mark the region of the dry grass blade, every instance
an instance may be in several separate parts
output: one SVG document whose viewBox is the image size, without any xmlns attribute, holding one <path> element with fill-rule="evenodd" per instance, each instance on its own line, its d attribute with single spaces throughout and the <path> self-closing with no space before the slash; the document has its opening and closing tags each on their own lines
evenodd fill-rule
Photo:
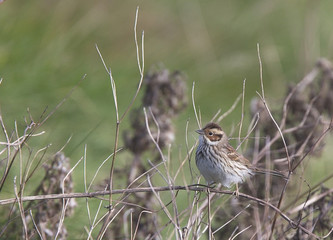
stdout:
<svg viewBox="0 0 333 240">
<path fill-rule="evenodd" d="M 236 99 L 230 108 L 217 119 L 217 123 L 221 122 L 224 118 L 230 114 L 236 107 L 242 96 L 242 94 L 240 94 Z"/>
<path fill-rule="evenodd" d="M 249 207 L 252 205 L 249 204 L 239 212 L 233 217 L 224 224 L 218 228 L 213 232 L 213 236 L 215 234 L 220 230 L 233 221 L 241 214 Z"/>
<path fill-rule="evenodd" d="M 139 69 L 140 77 L 139 83 L 136 91 L 130 103 L 120 119 L 121 122 L 125 117 L 133 105 L 136 99 L 141 88 L 144 77 L 144 62 L 145 64 L 144 57 L 144 31 L 142 31 L 141 46 L 141 61 L 140 58 L 140 51 L 137 38 L 137 25 L 138 19 L 139 7 L 137 7 L 136 11 L 134 28 L 135 44 L 136 48 L 137 64 Z"/>
<path fill-rule="evenodd" d="M 110 194 L 113 187 L 113 179 L 115 164 L 116 155 L 118 147 L 120 125 L 123 120 L 133 105 L 141 88 L 143 80 L 144 74 L 144 32 L 142 32 L 142 41 L 141 54 L 142 58 L 140 63 L 140 56 L 139 58 L 140 53 L 137 38 L 137 25 L 139 8 L 137 8 L 136 13 L 134 26 L 134 30 L 135 44 L 137 51 L 137 61 L 140 74 L 140 78 L 138 86 L 136 92 L 133 97 L 131 102 L 125 110 L 122 116 L 119 118 L 118 104 L 117 99 L 116 85 L 111 73 L 111 71 L 107 68 L 103 58 L 97 46 L 96 47 L 100 57 L 106 70 L 109 75 L 111 83 L 112 91 L 114 99 L 116 114 L 116 121 L 114 147 L 112 159 L 111 163 L 110 172 L 109 184 Z M 102 232 L 106 233 L 105 232 L 108 225 L 111 215 L 110 213 L 107 219 L 106 217 L 105 223 L 101 229 L 98 237 L 100 238 Z M 111 210 L 112 200 L 112 193 L 109 196 L 109 204 Z"/>
<path fill-rule="evenodd" d="M 293 214 L 298 212 L 308 207 L 318 201 L 330 194 L 333 193 L 333 189 L 331 189 L 327 191 L 318 195 L 316 195 L 311 198 L 305 202 L 301 204 L 293 209 L 289 211 L 288 212 L 288 213 Z"/>
<path fill-rule="evenodd" d="M 236 235 L 232 237 L 231 240 L 234 240 L 237 236 L 241 234 L 245 231 L 252 227 L 252 225 L 251 225 L 247 227 L 242 230 L 236 234 L 234 234 Z"/>
<path fill-rule="evenodd" d="M 11 154 L 11 150 L 10 145 L 11 145 L 9 137 L 4 123 L 3 120 L 2 115 L 0 110 L 0 122 L 2 129 L 3 132 L 5 136 L 6 140 L 6 142 L 0 142 L 1 145 L 5 145 L 5 146 L 4 150 L 0 151 L 0 153 L 1 155 L 3 151 L 7 151 L 7 158 L 5 170 L 4 173 L 8 172 L 10 158 Z M 1 182 L 3 181 L 2 179 Z"/>
<path fill-rule="evenodd" d="M 32 211 L 30 210 L 29 209 L 29 214 L 32 220 L 34 226 L 41 240 L 42 238 L 43 240 L 43 238 L 41 234 L 35 221 L 33 217 Z"/>
<path fill-rule="evenodd" d="M 191 97 L 192 95 L 192 105 L 194 110 L 195 118 L 196 118 L 197 124 L 200 130 L 202 128 L 201 117 L 199 119 L 199 116 L 196 109 L 195 99 L 194 96 L 195 82 L 193 82 L 192 87 L 192 92 Z"/>
<path fill-rule="evenodd" d="M 163 162 L 166 162 L 166 159 L 159 145 L 152 134 L 151 130 L 150 129 L 148 118 L 147 111 L 146 113 L 146 108 L 143 108 L 145 119 L 146 126 L 148 133 L 150 137 L 157 149 Z"/>
<path fill-rule="evenodd" d="M 239 125 L 238 142 L 240 143 L 241 141 L 241 134 L 243 125 L 244 117 L 244 111 L 245 95 L 246 79 L 244 79 L 243 83 L 242 98 L 241 115 L 240 123 Z M 239 149 L 240 145 L 239 143 L 238 147 Z"/>
<path fill-rule="evenodd" d="M 23 225 L 25 239 L 28 239 L 28 229 L 25 217 L 25 213 L 24 208 L 22 203 L 21 198 L 18 194 L 18 192 L 16 182 L 16 175 L 14 178 L 14 188 L 15 198 L 16 196 L 15 201 L 17 201 L 18 205 L 19 205 L 19 209 Z"/>
<path fill-rule="evenodd" d="M 153 192 L 161 207 L 164 212 L 168 218 L 176 228 L 177 226 L 177 225 L 168 209 L 167 210 L 167 206 L 164 203 L 162 199 L 161 199 L 159 195 L 153 186 L 150 179 L 149 174 L 147 177 L 148 183 L 152 192 Z"/>
<path fill-rule="evenodd" d="M 99 240 L 103 239 L 104 235 L 105 235 L 106 231 L 111 223 L 115 220 L 118 215 L 119 214 L 120 214 L 125 207 L 126 206 L 122 206 L 119 210 L 120 211 L 118 211 L 113 215 L 111 217 L 106 223 L 105 228 L 100 229 L 102 230 L 97 237 L 98 240 Z M 102 218 L 106 219 L 109 218 L 110 212 L 108 213 L 106 213 Z"/>
</svg>

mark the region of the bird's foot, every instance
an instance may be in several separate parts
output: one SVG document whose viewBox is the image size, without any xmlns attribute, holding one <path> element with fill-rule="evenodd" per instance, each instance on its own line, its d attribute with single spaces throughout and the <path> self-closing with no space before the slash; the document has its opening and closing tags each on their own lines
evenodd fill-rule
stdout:
<svg viewBox="0 0 333 240">
<path fill-rule="evenodd" d="M 239 191 L 238 184 L 236 184 L 236 189 L 233 193 L 233 195 L 237 196 L 235 197 L 238 198 L 239 198 Z"/>
</svg>

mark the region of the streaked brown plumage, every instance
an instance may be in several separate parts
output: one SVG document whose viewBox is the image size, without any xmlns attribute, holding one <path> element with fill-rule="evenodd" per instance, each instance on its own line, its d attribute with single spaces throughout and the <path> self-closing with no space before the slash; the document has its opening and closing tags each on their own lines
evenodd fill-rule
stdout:
<svg viewBox="0 0 333 240">
<path fill-rule="evenodd" d="M 229 188 L 232 184 L 236 184 L 237 190 L 238 192 L 238 183 L 244 182 L 248 178 L 257 173 L 266 173 L 284 177 L 284 175 L 278 172 L 273 171 L 263 170 L 253 167 L 249 160 L 240 154 L 229 144 L 227 136 L 219 125 L 215 123 L 209 123 L 203 128 L 196 131 L 199 135 L 199 144 L 196 153 L 196 165 L 208 184 L 216 183 L 220 183 L 224 186 Z"/>
</svg>

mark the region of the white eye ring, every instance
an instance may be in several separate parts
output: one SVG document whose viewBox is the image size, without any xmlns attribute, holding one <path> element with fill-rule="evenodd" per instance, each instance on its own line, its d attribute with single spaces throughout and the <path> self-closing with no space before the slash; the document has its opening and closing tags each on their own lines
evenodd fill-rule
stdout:
<svg viewBox="0 0 333 240">
<path fill-rule="evenodd" d="M 210 137 L 211 136 L 214 134 L 211 132 L 208 133 Z"/>
</svg>

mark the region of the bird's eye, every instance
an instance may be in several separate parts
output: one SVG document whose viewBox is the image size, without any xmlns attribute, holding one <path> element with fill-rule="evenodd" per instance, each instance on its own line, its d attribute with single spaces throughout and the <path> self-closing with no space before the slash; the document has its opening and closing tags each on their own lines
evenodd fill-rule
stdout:
<svg viewBox="0 0 333 240">
<path fill-rule="evenodd" d="M 207 133 L 210 135 L 208 136 L 213 136 L 213 133 L 211 132 Z"/>
</svg>

